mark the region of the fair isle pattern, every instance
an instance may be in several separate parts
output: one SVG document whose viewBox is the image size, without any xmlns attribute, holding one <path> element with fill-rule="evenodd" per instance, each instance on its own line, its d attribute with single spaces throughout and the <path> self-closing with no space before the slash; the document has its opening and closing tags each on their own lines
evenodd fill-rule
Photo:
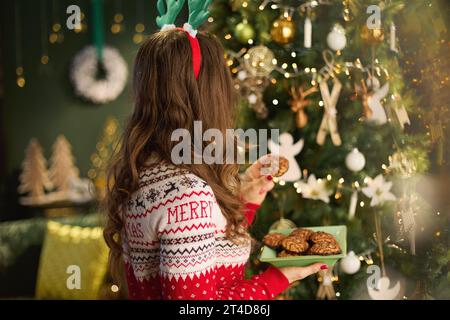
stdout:
<svg viewBox="0 0 450 320">
<path fill-rule="evenodd" d="M 212 190 L 205 181 L 187 171 L 170 164 L 160 162 L 143 168 L 140 173 L 139 189 L 132 196 L 125 207 L 124 216 L 125 228 L 122 235 L 127 279 L 130 297 L 134 299 L 270 299 L 287 287 L 287 280 L 277 269 L 270 268 L 262 274 L 249 280 L 244 280 L 244 269 L 250 253 L 250 244 L 235 244 L 225 237 L 226 220 L 222 213 Z M 246 208 L 247 221 L 251 224 L 254 213 L 258 206 L 249 204 Z"/>
</svg>

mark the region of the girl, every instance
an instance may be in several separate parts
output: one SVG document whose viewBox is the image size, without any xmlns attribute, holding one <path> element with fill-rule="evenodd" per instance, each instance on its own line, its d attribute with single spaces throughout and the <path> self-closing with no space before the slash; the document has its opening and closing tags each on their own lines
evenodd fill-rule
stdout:
<svg viewBox="0 0 450 320">
<path fill-rule="evenodd" d="M 171 139 L 172 132 L 177 129 L 187 129 L 193 137 L 193 121 L 202 121 L 202 129 L 216 128 L 225 135 L 225 129 L 233 127 L 236 99 L 231 77 L 224 60 L 224 52 L 219 42 L 211 35 L 198 32 L 197 37 L 201 54 L 201 65 L 193 53 L 188 33 L 180 29 L 156 32 L 140 47 L 135 61 L 134 76 L 135 107 L 124 133 L 119 153 L 111 168 L 107 198 L 108 222 L 105 231 L 105 238 L 111 250 L 110 255 L 112 268 L 116 271 L 120 260 L 124 259 L 129 295 L 131 299 L 272 299 L 292 283 L 327 267 L 321 263 L 306 267 L 268 268 L 265 272 L 244 281 L 244 268 L 250 253 L 250 243 L 247 228 L 252 222 L 256 210 L 274 185 L 272 176 L 261 176 L 261 162 L 255 163 L 239 178 L 237 164 L 190 164 L 174 165 L 171 157 L 172 149 L 178 142 Z"/>
</svg>

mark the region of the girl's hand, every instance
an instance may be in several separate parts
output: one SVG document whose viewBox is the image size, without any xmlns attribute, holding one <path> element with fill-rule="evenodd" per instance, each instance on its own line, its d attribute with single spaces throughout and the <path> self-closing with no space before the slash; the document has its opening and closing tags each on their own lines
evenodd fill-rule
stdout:
<svg viewBox="0 0 450 320">
<path fill-rule="evenodd" d="M 316 263 L 311 265 L 303 267 L 288 267 L 280 268 L 279 270 L 285 275 L 288 280 L 290 284 L 296 281 L 301 280 L 305 278 L 322 270 L 324 270 L 328 269 L 327 265 L 326 265 L 322 263 Z"/>
<path fill-rule="evenodd" d="M 275 185 L 270 171 L 265 168 L 271 155 L 266 155 L 259 159 L 249 167 L 241 177 L 241 196 L 244 202 L 249 203 L 254 203 L 260 205 L 264 200 L 268 192 L 273 189 Z"/>
</svg>

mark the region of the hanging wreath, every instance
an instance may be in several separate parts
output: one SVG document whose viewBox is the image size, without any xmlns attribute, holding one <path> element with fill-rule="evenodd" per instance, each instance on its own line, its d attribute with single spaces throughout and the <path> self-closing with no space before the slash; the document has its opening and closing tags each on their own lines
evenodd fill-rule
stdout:
<svg viewBox="0 0 450 320">
<path fill-rule="evenodd" d="M 126 85 L 128 74 L 127 64 L 120 54 L 118 50 L 114 48 L 106 46 L 102 50 L 102 55 L 100 64 L 95 46 L 87 46 L 78 53 L 75 57 L 71 68 L 70 75 L 74 85 L 76 94 L 96 104 L 104 104 L 114 100 L 120 95 Z M 101 70 L 103 74 L 99 76 Z"/>
</svg>

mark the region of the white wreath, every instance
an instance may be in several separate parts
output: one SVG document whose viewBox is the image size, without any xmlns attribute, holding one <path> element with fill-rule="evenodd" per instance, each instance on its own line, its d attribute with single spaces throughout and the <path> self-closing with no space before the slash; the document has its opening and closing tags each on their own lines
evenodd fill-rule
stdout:
<svg viewBox="0 0 450 320">
<path fill-rule="evenodd" d="M 127 65 L 117 49 L 106 46 L 103 50 L 102 62 L 105 70 L 105 79 L 97 79 L 96 76 L 98 68 L 98 62 L 96 54 L 96 49 L 92 46 L 88 46 L 83 49 L 75 56 L 70 72 L 70 76 L 74 85 L 76 94 L 96 104 L 103 104 L 115 100 L 121 93 L 126 85 L 128 73 Z"/>
</svg>

